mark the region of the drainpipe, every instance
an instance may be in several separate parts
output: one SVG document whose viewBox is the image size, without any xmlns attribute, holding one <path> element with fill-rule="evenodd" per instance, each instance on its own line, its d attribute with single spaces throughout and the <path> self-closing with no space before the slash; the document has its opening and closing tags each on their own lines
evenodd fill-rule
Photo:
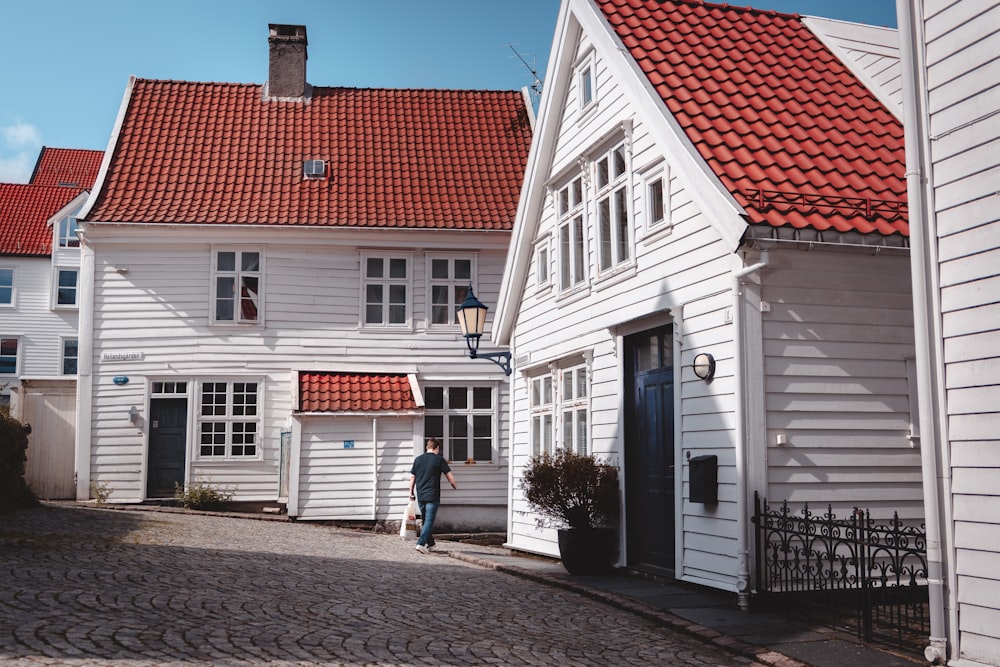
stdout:
<svg viewBox="0 0 1000 667">
<path fill-rule="evenodd" d="M 767 249 L 760 251 L 760 261 L 734 273 L 732 279 L 732 289 L 734 297 L 733 319 L 734 335 L 734 344 L 733 355 L 736 377 L 736 419 L 735 450 L 737 485 L 737 496 L 739 507 L 737 514 L 738 554 L 737 590 L 738 596 L 738 605 L 741 611 L 748 611 L 750 606 L 750 573 L 749 564 L 750 542 L 749 532 L 746 458 L 747 454 L 746 435 L 746 397 L 743 346 L 745 342 L 743 327 L 743 308 L 745 303 L 741 279 L 768 266 L 769 256 Z"/>
<path fill-rule="evenodd" d="M 924 651 L 925 658 L 932 664 L 943 664 L 947 659 L 947 630 L 943 575 L 942 522 L 942 491 L 938 483 L 939 459 L 939 443 L 947 443 L 946 436 L 942 434 L 942 401 L 939 396 L 942 386 L 940 338 L 934 307 L 938 293 L 936 277 L 938 262 L 933 237 L 936 233 L 924 168 L 928 167 L 929 156 L 925 146 L 925 137 L 929 136 L 922 80 L 923 56 L 918 39 L 922 32 L 918 3 L 902 0 L 897 3 L 903 90 L 903 121 L 905 134 L 914 326 L 920 431 L 926 442 L 921 442 L 921 455 L 927 555 L 930 628 L 929 644 Z"/>
<path fill-rule="evenodd" d="M 378 418 L 373 416 L 372 421 L 373 465 L 373 481 L 372 502 L 371 511 L 373 520 L 377 520 L 378 486 L 378 462 L 377 439 L 377 430 Z"/>
</svg>

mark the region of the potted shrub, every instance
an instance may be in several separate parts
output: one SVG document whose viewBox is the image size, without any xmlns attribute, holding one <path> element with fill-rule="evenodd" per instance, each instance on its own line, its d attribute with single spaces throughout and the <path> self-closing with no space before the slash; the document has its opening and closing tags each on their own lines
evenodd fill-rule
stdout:
<svg viewBox="0 0 1000 667">
<path fill-rule="evenodd" d="M 592 455 L 580 455 L 562 448 L 553 453 L 546 453 L 533 458 L 522 473 L 521 486 L 528 504 L 542 516 L 538 520 L 539 526 L 552 526 L 558 528 L 560 556 L 565 568 L 572 575 L 596 574 L 609 570 L 617 553 L 618 532 L 616 528 L 620 510 L 620 494 L 617 467 Z"/>
</svg>

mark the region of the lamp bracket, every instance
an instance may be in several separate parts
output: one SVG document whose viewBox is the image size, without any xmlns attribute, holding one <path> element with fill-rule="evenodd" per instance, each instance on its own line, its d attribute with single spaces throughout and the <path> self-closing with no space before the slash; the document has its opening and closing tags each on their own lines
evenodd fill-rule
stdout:
<svg viewBox="0 0 1000 667">
<path fill-rule="evenodd" d="M 500 367 L 504 372 L 506 376 L 510 376 L 512 372 L 511 359 L 511 353 L 506 351 L 500 352 L 481 353 L 477 352 L 470 352 L 470 358 L 475 359 L 480 358 L 489 360 Z"/>
</svg>

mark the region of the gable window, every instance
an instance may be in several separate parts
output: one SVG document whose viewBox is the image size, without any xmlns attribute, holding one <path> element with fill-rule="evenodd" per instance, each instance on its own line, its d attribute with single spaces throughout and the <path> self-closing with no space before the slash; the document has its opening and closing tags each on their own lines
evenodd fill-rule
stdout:
<svg viewBox="0 0 1000 667">
<path fill-rule="evenodd" d="M 259 393 L 259 382 L 227 381 L 208 381 L 201 383 L 199 419 L 199 458 L 252 458 L 258 456 Z"/>
<path fill-rule="evenodd" d="M 553 394 L 552 377 L 550 373 L 530 379 L 531 444 L 532 456 L 553 452 Z"/>
<path fill-rule="evenodd" d="M 62 248 L 79 247 L 80 241 L 77 232 L 79 228 L 78 221 L 75 215 L 60 220 L 59 228 L 58 246 Z"/>
<path fill-rule="evenodd" d="M 407 257 L 394 257 L 368 256 L 363 259 L 364 305 L 363 322 L 365 326 L 403 326 L 408 324 L 410 309 L 409 303 L 410 263 Z"/>
<path fill-rule="evenodd" d="M 438 258 L 430 258 L 430 290 L 431 300 L 430 325 L 453 325 L 457 324 L 456 313 L 456 308 L 461 305 L 466 297 L 469 285 L 472 281 L 472 261 L 468 259 Z"/>
<path fill-rule="evenodd" d="M 56 269 L 56 286 L 55 305 L 58 307 L 72 307 L 77 306 L 78 286 L 78 269 Z"/>
<path fill-rule="evenodd" d="M 577 366 L 561 369 L 559 373 L 560 383 L 558 412 L 560 416 L 561 448 L 585 455 L 589 453 L 589 412 L 588 389 L 589 381 L 586 363 Z"/>
<path fill-rule="evenodd" d="M 576 67 L 576 81 L 578 93 L 579 107 L 582 114 L 586 114 L 591 108 L 595 106 L 597 93 L 596 76 L 596 65 L 593 50 L 582 59 L 578 63 Z"/>
<path fill-rule="evenodd" d="M 599 268 L 604 271 L 628 261 L 631 256 L 631 241 L 630 234 L 631 222 L 630 207 L 628 198 L 627 163 L 625 147 L 622 143 L 598 158 L 595 163 L 596 196 L 597 200 L 597 226 L 599 249 Z"/>
<path fill-rule="evenodd" d="M 0 306 L 5 305 L 13 305 L 14 301 L 14 268 L 0 268 Z"/>
<path fill-rule="evenodd" d="M 493 462 L 495 413 L 494 406 L 494 389 L 490 386 L 427 386 L 425 391 L 424 437 L 436 437 L 442 444 L 442 455 L 451 462 L 480 463 Z"/>
<path fill-rule="evenodd" d="M 645 218 L 647 230 L 651 232 L 670 228 L 669 212 L 670 208 L 669 195 L 669 177 L 666 169 L 662 168 L 645 177 Z"/>
<path fill-rule="evenodd" d="M 64 375 L 76 375 L 78 371 L 78 339 L 63 339 L 62 344 L 62 354 L 61 373 Z"/>
<path fill-rule="evenodd" d="M 18 371 L 18 362 L 19 340 L 17 337 L 0 337 L 0 375 L 17 375 Z"/>
<path fill-rule="evenodd" d="M 535 262 L 536 286 L 540 288 L 546 288 L 550 286 L 551 282 L 550 247 L 550 236 L 545 236 L 535 245 Z"/>
<path fill-rule="evenodd" d="M 560 289 L 569 290 L 583 283 L 586 278 L 586 256 L 584 231 L 583 190 L 582 177 L 576 177 L 557 192 L 557 208 L 559 219 L 559 243 Z"/>
<path fill-rule="evenodd" d="M 258 250 L 217 250 L 214 254 L 214 278 L 213 285 L 214 321 L 220 323 L 258 323 L 261 318 L 262 253 Z"/>
</svg>

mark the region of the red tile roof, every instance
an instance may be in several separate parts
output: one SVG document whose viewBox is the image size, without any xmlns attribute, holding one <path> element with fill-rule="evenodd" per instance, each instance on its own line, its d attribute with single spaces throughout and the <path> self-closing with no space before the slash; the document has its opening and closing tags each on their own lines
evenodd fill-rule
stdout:
<svg viewBox="0 0 1000 667">
<path fill-rule="evenodd" d="M 704 159 L 747 212 L 752 223 L 849 232 L 908 235 L 903 128 L 901 124 L 802 22 L 800 16 L 706 3 L 699 0 L 598 0 L 599 8 Z"/>
<path fill-rule="evenodd" d="M 47 225 L 48 219 L 84 191 L 80 188 L 23 184 L 0 184 L 0 254 L 9 255 L 40 256 L 51 256 L 52 228 Z"/>
<path fill-rule="evenodd" d="M 511 230 L 531 139 L 527 110 L 522 94 L 515 91 L 482 91 L 313 88 L 309 103 L 263 101 L 261 85 L 177 82 L 136 79 L 106 179 L 88 220 L 135 222 L 429 228 Z M 304 160 L 328 160 L 327 179 L 303 179 Z"/>
<path fill-rule="evenodd" d="M 308 372 L 299 372 L 300 392 L 300 410 L 304 412 L 360 412 L 417 410 L 417 406 L 407 376 L 395 374 L 363 374 Z"/>
<path fill-rule="evenodd" d="M 97 176 L 104 153 L 98 150 L 76 149 L 67 149 L 43 147 L 35 166 L 30 182 L 31 184 L 48 186 L 65 185 L 72 187 L 81 187 L 88 190 L 92 188 Z"/>
</svg>

